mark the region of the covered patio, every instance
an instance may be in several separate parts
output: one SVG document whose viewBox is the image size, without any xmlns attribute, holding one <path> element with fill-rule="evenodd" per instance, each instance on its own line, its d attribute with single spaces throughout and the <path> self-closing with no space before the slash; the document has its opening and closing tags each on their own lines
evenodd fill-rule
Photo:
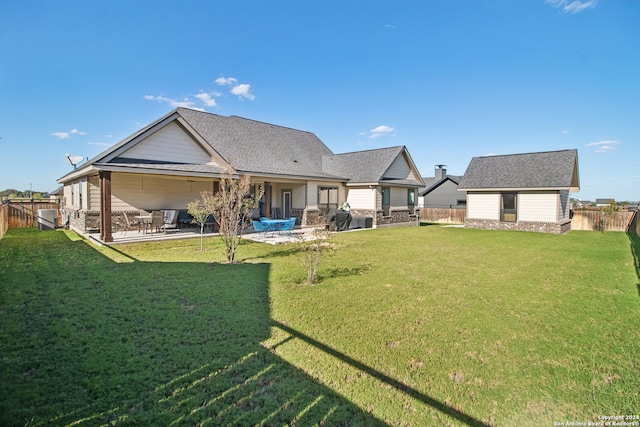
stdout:
<svg viewBox="0 0 640 427">
<path fill-rule="evenodd" d="M 144 233 L 133 230 L 125 231 L 118 231 L 111 233 L 112 241 L 106 242 L 100 238 L 100 233 L 82 233 L 83 236 L 95 244 L 108 246 L 124 244 L 177 240 L 178 239 L 186 239 L 201 238 L 200 227 L 190 227 L 169 231 L 166 233 Z M 251 229 L 245 230 L 241 237 L 252 241 L 276 245 L 296 242 L 301 238 L 306 240 L 313 239 L 311 232 L 314 228 L 302 228 L 298 227 L 288 234 L 275 232 L 271 233 L 257 232 Z M 204 238 L 207 239 L 219 237 L 219 233 L 205 230 L 203 234 Z"/>
</svg>

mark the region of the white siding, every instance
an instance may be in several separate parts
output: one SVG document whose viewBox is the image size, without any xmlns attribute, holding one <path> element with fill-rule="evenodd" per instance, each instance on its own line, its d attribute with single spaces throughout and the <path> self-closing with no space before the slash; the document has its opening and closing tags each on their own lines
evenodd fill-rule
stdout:
<svg viewBox="0 0 640 427">
<path fill-rule="evenodd" d="M 467 218 L 473 219 L 477 219 L 500 220 L 500 193 L 467 193 Z"/>
<path fill-rule="evenodd" d="M 304 209 L 305 203 L 306 189 L 304 185 L 300 185 L 292 187 L 292 207 L 296 209 Z"/>
<path fill-rule="evenodd" d="M 175 123 L 171 123 L 161 129 L 122 154 L 120 157 L 138 159 L 194 164 L 206 164 L 212 161 L 211 156 L 207 153 L 198 145 Z"/>
<path fill-rule="evenodd" d="M 391 210 L 398 209 L 407 209 L 408 193 L 408 189 L 400 187 L 390 187 L 390 206 Z"/>
<path fill-rule="evenodd" d="M 161 177 L 126 174 L 113 174 L 112 179 L 112 211 L 117 211 L 143 209 L 148 210 L 171 209 L 186 209 L 189 202 L 200 198 L 201 191 L 213 191 L 213 181 L 203 181 L 173 180 Z"/>
<path fill-rule="evenodd" d="M 88 210 L 94 210 L 96 211 L 100 209 L 100 201 L 101 201 L 100 197 L 99 176 L 93 176 L 88 179 L 89 185 Z"/>
<path fill-rule="evenodd" d="M 348 193 L 347 202 L 348 200 L 351 209 L 370 210 L 376 210 L 376 190 L 368 188 L 349 188 Z"/>
<path fill-rule="evenodd" d="M 518 193 L 518 221 L 557 222 L 558 206 L 557 208 L 558 196 L 556 192 L 546 192 L 542 193 Z"/>
<path fill-rule="evenodd" d="M 399 179 L 416 179 L 416 178 L 407 161 L 403 155 L 399 155 L 394 161 L 384 175 L 384 178 Z"/>
</svg>

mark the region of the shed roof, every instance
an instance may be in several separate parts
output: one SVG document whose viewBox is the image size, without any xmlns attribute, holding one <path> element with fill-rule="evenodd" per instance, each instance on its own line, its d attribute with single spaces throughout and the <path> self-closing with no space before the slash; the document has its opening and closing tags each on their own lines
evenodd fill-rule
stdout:
<svg viewBox="0 0 640 427">
<path fill-rule="evenodd" d="M 573 191 L 579 191 L 578 158 L 577 149 L 494 156 L 473 157 L 459 185 L 459 190 L 523 189 L 569 189 Z"/>
</svg>

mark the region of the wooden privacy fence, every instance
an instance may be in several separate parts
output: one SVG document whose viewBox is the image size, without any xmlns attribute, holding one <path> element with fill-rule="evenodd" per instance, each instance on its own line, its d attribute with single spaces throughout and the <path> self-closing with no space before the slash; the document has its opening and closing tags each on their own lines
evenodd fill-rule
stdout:
<svg viewBox="0 0 640 427">
<path fill-rule="evenodd" d="M 8 210 L 9 210 L 7 205 L 0 205 L 0 240 L 3 238 L 8 229 Z"/>
<path fill-rule="evenodd" d="M 39 200 L 32 201 L 19 201 L 21 202 L 10 201 L 8 205 L 4 205 L 3 208 L 6 208 L 6 213 L 8 228 L 21 228 L 38 227 L 38 211 L 44 209 L 53 209 L 58 210 L 58 224 L 54 225 L 59 226 L 60 216 L 59 209 L 61 204 L 52 202 L 48 200 L 39 201 Z"/>
<path fill-rule="evenodd" d="M 632 211 L 618 211 L 614 212 L 610 215 L 606 215 L 598 210 L 583 210 L 579 209 L 574 211 L 571 226 L 571 230 L 623 231 L 621 232 L 634 231 L 630 229 L 632 221 L 636 212 Z"/>
<path fill-rule="evenodd" d="M 466 213 L 466 208 L 419 208 L 419 220 L 423 222 L 430 222 L 454 224 L 464 224 Z"/>
</svg>

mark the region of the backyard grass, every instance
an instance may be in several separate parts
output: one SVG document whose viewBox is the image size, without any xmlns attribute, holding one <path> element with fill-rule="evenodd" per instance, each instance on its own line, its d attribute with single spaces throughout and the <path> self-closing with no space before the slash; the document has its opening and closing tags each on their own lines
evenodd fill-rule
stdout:
<svg viewBox="0 0 640 427">
<path fill-rule="evenodd" d="M 556 423 L 598 421 L 598 416 L 640 415 L 640 240 L 621 233 L 573 232 L 562 236 L 517 232 L 497 232 L 428 226 L 339 233 L 332 237 L 338 252 L 321 263 L 319 285 L 300 285 L 307 277 L 293 246 L 243 242 L 236 254 L 240 264 L 226 266 L 224 248 L 219 239 L 206 239 L 206 251 L 199 251 L 198 239 L 97 248 L 67 231 L 10 230 L 0 244 L 0 425 L 301 425 L 552 425 Z"/>
</svg>

